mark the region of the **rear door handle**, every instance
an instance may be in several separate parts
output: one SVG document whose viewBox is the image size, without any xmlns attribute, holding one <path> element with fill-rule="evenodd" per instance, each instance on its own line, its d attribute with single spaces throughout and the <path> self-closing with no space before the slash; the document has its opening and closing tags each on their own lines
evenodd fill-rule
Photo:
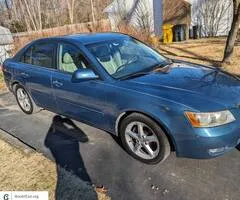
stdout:
<svg viewBox="0 0 240 200">
<path fill-rule="evenodd" d="M 63 86 L 63 83 L 56 80 L 54 82 L 53 80 L 53 85 L 57 86 L 55 87 L 59 87 Z"/>
<path fill-rule="evenodd" d="M 29 76 L 30 75 L 24 72 L 22 72 L 19 74 L 25 78 L 28 78 Z"/>
</svg>

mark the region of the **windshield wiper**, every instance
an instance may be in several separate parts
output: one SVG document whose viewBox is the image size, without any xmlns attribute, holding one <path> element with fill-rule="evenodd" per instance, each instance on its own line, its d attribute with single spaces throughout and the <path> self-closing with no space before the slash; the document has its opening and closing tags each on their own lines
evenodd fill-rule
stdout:
<svg viewBox="0 0 240 200">
<path fill-rule="evenodd" d="M 139 72 L 134 73 L 120 78 L 120 80 L 124 80 L 134 78 L 141 76 L 148 75 L 149 73 L 156 72 L 160 72 L 167 73 L 169 70 L 169 65 L 170 65 L 174 62 L 168 61 L 170 62 L 164 62 L 156 64 L 150 67 L 146 70 Z"/>
<path fill-rule="evenodd" d="M 151 71 L 160 70 L 160 72 L 162 68 L 163 70 L 166 66 L 167 67 L 173 63 L 171 62 L 163 62 L 165 63 L 160 63 L 156 65 L 151 67 Z M 165 71 L 164 69 L 163 71 Z"/>
<path fill-rule="evenodd" d="M 120 80 L 125 80 L 134 78 L 146 75 L 147 75 L 151 72 L 136 72 L 138 73 L 134 73 L 120 78 Z"/>
</svg>

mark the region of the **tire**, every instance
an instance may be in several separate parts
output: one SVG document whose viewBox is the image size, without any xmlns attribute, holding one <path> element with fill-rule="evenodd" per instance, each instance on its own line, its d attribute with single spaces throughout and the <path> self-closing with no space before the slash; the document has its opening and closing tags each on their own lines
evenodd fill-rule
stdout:
<svg viewBox="0 0 240 200">
<path fill-rule="evenodd" d="M 151 164 L 155 164 L 164 161 L 170 154 L 171 150 L 169 142 L 167 137 L 164 132 L 156 122 L 146 116 L 138 113 L 134 113 L 124 118 L 120 125 L 120 135 L 122 143 L 127 152 L 133 157 L 138 160 L 144 163 Z"/>
<path fill-rule="evenodd" d="M 18 104 L 21 109 L 24 113 L 29 115 L 40 111 L 40 110 L 36 104 L 34 102 L 31 97 L 25 89 L 24 87 L 18 84 L 18 85 L 15 86 L 15 90 L 14 93 Z M 26 103 L 21 102 L 24 101 L 20 98 L 20 94 L 18 94 L 22 92 L 25 96 L 24 98 L 25 102 Z M 28 104 L 28 106 L 25 105 L 25 106 L 22 104 Z"/>
</svg>

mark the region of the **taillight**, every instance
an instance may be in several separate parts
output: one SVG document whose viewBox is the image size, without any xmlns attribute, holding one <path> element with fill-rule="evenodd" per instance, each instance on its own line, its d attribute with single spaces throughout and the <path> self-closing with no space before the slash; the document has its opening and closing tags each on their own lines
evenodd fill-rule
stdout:
<svg viewBox="0 0 240 200">
<path fill-rule="evenodd" d="M 5 68 L 6 64 L 4 64 L 5 62 L 2 64 L 0 64 L 0 72 L 3 72 L 6 67 Z"/>
</svg>

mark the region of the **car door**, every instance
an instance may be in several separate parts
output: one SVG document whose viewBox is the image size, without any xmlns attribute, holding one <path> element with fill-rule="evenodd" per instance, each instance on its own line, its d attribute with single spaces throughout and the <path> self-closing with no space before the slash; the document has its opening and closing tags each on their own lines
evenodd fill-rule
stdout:
<svg viewBox="0 0 240 200">
<path fill-rule="evenodd" d="M 52 84 L 51 79 L 52 71 L 56 69 L 56 60 L 55 55 L 56 57 L 57 44 L 51 43 L 39 43 L 31 46 L 26 50 L 21 60 L 21 70 L 20 75 L 22 79 L 24 79 L 26 89 L 27 89 L 36 104 L 44 108 L 54 111 L 56 107 L 55 99 L 53 97 L 52 88 Z"/>
<path fill-rule="evenodd" d="M 106 128 L 107 124 L 104 117 L 104 111 L 106 108 L 104 90 L 104 86 L 101 80 L 91 80 L 78 83 L 72 83 L 72 73 L 79 68 L 91 68 L 90 62 L 84 56 L 80 51 L 78 47 L 68 43 L 62 43 L 58 45 L 58 70 L 53 73 L 52 80 L 53 89 L 59 113 L 79 120 L 85 122 L 87 122 L 101 128 Z"/>
</svg>

